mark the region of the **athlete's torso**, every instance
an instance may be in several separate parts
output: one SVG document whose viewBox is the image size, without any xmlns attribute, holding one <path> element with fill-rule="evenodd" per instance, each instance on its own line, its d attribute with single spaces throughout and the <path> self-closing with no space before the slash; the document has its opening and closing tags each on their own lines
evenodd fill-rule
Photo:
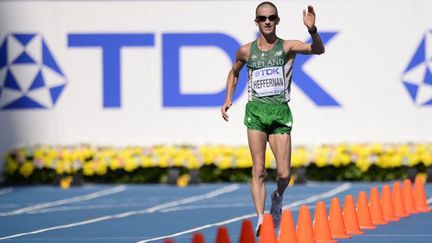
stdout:
<svg viewBox="0 0 432 243">
<path fill-rule="evenodd" d="M 253 41 L 251 45 L 249 58 L 247 62 L 248 74 L 248 101 L 258 101 L 266 103 L 285 103 L 289 101 L 290 97 L 290 90 L 292 75 L 292 70 L 293 58 L 290 60 L 283 47 L 283 40 L 278 38 L 273 48 L 268 51 L 261 51 L 258 47 L 257 40 Z"/>
</svg>

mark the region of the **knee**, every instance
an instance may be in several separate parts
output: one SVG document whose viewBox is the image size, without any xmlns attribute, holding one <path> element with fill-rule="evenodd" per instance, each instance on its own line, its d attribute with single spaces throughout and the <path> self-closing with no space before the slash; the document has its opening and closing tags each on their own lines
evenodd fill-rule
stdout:
<svg viewBox="0 0 432 243">
<path fill-rule="evenodd" d="M 292 178 L 291 177 L 290 171 L 286 170 L 288 171 L 278 171 L 277 174 L 277 179 L 280 180 L 284 180 L 288 181 Z"/>
<path fill-rule="evenodd" d="M 259 168 L 253 167 L 252 172 L 252 174 L 253 178 L 258 179 L 263 179 L 265 178 L 267 174 L 265 168 Z"/>
</svg>

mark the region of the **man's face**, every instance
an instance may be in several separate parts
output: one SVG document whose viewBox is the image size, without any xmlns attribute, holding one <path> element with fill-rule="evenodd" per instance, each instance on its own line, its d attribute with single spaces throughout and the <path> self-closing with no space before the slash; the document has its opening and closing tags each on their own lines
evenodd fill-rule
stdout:
<svg viewBox="0 0 432 243">
<path fill-rule="evenodd" d="M 265 5 L 263 6 L 262 6 L 258 9 L 255 21 L 257 25 L 259 28 L 259 30 L 262 34 L 267 35 L 275 33 L 275 30 L 276 26 L 279 22 L 279 18 L 277 15 L 276 9 L 269 5 Z"/>
</svg>

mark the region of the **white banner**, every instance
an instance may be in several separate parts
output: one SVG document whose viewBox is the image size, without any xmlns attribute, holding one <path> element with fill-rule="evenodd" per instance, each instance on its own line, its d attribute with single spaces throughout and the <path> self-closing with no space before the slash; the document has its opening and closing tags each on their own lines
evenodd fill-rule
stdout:
<svg viewBox="0 0 432 243">
<path fill-rule="evenodd" d="M 256 38 L 257 28 L 253 20 L 258 1 L 0 1 L 0 151 L 4 152 L 12 147 L 39 144 L 57 145 L 89 143 L 95 145 L 212 144 L 247 145 L 243 119 L 247 93 L 244 72 L 238 87 L 228 123 L 223 120 L 219 110 L 224 100 L 226 78 L 237 48 Z M 309 36 L 302 20 L 302 11 L 309 3 L 314 6 L 317 18 L 316 24 L 325 44 L 326 52 L 318 56 L 298 55 L 295 61 L 290 105 L 294 115 L 293 138 L 294 145 L 348 142 L 412 142 L 432 141 L 432 26 L 432 1 L 375 0 L 337 1 L 275 1 L 281 19 L 277 33 L 280 38 L 307 41 Z"/>
</svg>

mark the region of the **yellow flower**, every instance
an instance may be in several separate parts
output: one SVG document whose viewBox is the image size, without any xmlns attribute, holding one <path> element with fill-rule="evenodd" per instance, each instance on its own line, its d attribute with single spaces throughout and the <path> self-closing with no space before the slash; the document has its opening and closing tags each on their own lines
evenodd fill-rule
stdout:
<svg viewBox="0 0 432 243">
<path fill-rule="evenodd" d="M 391 153 L 385 153 L 378 158 L 377 164 L 379 167 L 386 168 L 390 168 L 399 167 L 402 165 L 402 161 L 403 157 L 399 154 Z"/>
<path fill-rule="evenodd" d="M 203 163 L 207 165 L 214 163 L 216 159 L 216 153 L 215 151 L 216 149 L 209 146 L 204 146 L 199 149 L 199 152 L 203 160 Z"/>
<path fill-rule="evenodd" d="M 61 157 L 65 160 L 72 160 L 72 154 L 70 150 L 68 149 L 62 149 L 61 152 L 62 157 L 61 155 Z"/>
<path fill-rule="evenodd" d="M 27 178 L 32 174 L 34 169 L 34 165 L 29 161 L 27 161 L 23 163 L 19 170 L 20 174 L 24 177 Z"/>
<path fill-rule="evenodd" d="M 71 161 L 64 159 L 57 161 L 57 166 L 56 171 L 58 174 L 62 174 L 64 173 L 71 174 L 73 171 L 73 166 Z"/>
<path fill-rule="evenodd" d="M 55 150 L 51 148 L 51 149 L 48 150 L 47 153 L 46 157 L 51 160 L 57 159 L 58 157 L 58 152 Z"/>
<path fill-rule="evenodd" d="M 367 161 L 368 160 L 364 158 L 360 158 L 357 162 L 356 165 L 362 172 L 366 172 L 369 168 L 371 164 Z"/>
<path fill-rule="evenodd" d="M 174 166 L 178 167 L 182 167 L 184 165 L 185 159 L 185 155 L 183 154 L 176 156 L 173 161 L 174 161 Z"/>
<path fill-rule="evenodd" d="M 416 154 L 414 153 L 410 153 L 408 156 L 408 162 L 409 166 L 413 166 L 417 165 L 420 161 L 420 157 Z"/>
<path fill-rule="evenodd" d="M 265 161 L 265 168 L 276 168 L 276 162 L 272 152 L 270 149 L 268 149 L 266 150 Z"/>
<path fill-rule="evenodd" d="M 252 159 L 249 151 L 247 147 L 239 147 L 235 152 L 235 159 L 236 163 L 235 167 L 238 168 L 249 168 L 253 166 Z"/>
<path fill-rule="evenodd" d="M 338 167 L 342 165 L 346 165 L 350 163 L 351 161 L 351 159 L 349 155 L 344 152 L 337 152 L 333 157 L 332 159 L 331 157 L 331 162 L 333 166 Z"/>
<path fill-rule="evenodd" d="M 142 155 L 141 158 L 141 166 L 144 168 L 153 167 L 154 165 L 154 164 L 151 157 L 150 157 L 146 155 Z"/>
<path fill-rule="evenodd" d="M 371 144 L 370 147 L 371 153 L 377 154 L 381 153 L 383 149 L 383 145 L 379 143 L 373 143 L 375 144 Z"/>
<path fill-rule="evenodd" d="M 48 157 L 44 157 L 43 159 L 43 163 L 44 167 L 49 169 L 53 168 L 53 159 Z"/>
<path fill-rule="evenodd" d="M 86 176 L 90 176 L 94 175 L 95 172 L 93 166 L 93 162 L 91 161 L 87 162 L 85 162 L 83 166 L 83 174 Z"/>
<path fill-rule="evenodd" d="M 232 167 L 232 161 L 231 157 L 227 156 L 223 156 L 222 161 L 219 162 L 218 167 L 218 168 L 223 169 L 227 169 Z"/>
<path fill-rule="evenodd" d="M 34 150 L 34 159 L 41 159 L 42 161 L 43 157 L 44 159 L 45 153 L 44 149 L 40 148 L 38 148 Z"/>
<path fill-rule="evenodd" d="M 192 155 L 191 155 L 187 157 L 187 163 L 186 167 L 191 170 L 192 169 L 198 169 L 201 165 L 201 163 Z"/>
<path fill-rule="evenodd" d="M 6 159 L 7 163 L 6 161 L 6 170 L 9 175 L 10 175 L 14 174 L 16 170 L 17 170 L 19 166 L 17 161 L 13 159 L 9 156 L 7 156 Z"/>
<path fill-rule="evenodd" d="M 322 167 L 327 165 L 328 163 L 328 159 L 330 150 L 328 146 L 322 146 L 318 148 L 317 148 L 315 152 L 315 163 L 317 166 L 318 167 Z"/>
<path fill-rule="evenodd" d="M 402 144 L 404 145 L 399 145 L 397 148 L 398 153 L 400 153 L 406 156 L 407 155 L 410 153 L 410 146 L 406 144 Z"/>
<path fill-rule="evenodd" d="M 85 161 L 85 157 L 86 158 L 84 151 L 83 153 L 83 150 L 76 150 L 72 151 L 72 152 L 70 156 L 71 157 L 70 160 L 73 161 Z"/>
<path fill-rule="evenodd" d="M 425 144 L 417 144 L 415 147 L 415 152 L 419 154 L 422 154 L 427 152 L 426 146 L 427 147 Z"/>
<path fill-rule="evenodd" d="M 121 168 L 120 162 L 118 158 L 114 158 L 110 160 L 109 165 L 110 169 L 112 170 L 116 170 L 120 168 Z"/>
<path fill-rule="evenodd" d="M 353 144 L 351 147 L 351 151 L 354 156 L 362 157 L 365 158 L 371 155 L 371 149 L 367 146 L 360 144 Z"/>
<path fill-rule="evenodd" d="M 315 159 L 315 163 L 317 166 L 318 167 L 323 167 L 327 165 L 327 157 L 324 155 L 317 155 Z"/>
<path fill-rule="evenodd" d="M 237 159 L 236 168 L 249 168 L 253 166 L 252 159 L 249 157 L 241 156 L 243 157 L 241 157 Z"/>
<path fill-rule="evenodd" d="M 168 155 L 163 155 L 159 157 L 159 166 L 162 168 L 166 168 L 170 166 L 170 159 Z"/>
<path fill-rule="evenodd" d="M 190 180 L 190 175 L 186 174 L 185 175 L 181 175 L 177 180 L 177 186 L 180 187 L 186 187 L 188 184 Z"/>
<path fill-rule="evenodd" d="M 96 161 L 94 164 L 96 174 L 102 176 L 106 174 L 107 170 L 107 165 L 102 161 Z"/>
<path fill-rule="evenodd" d="M 57 161 L 55 169 L 57 174 L 63 174 L 65 171 L 65 166 L 63 162 L 64 161 L 59 160 L 61 161 Z"/>
<path fill-rule="evenodd" d="M 427 166 L 428 166 L 432 165 L 432 154 L 430 153 L 426 153 L 421 157 L 421 161 L 422 160 L 424 165 Z"/>
<path fill-rule="evenodd" d="M 131 172 L 135 170 L 138 166 L 138 165 L 134 158 L 129 158 L 127 159 L 126 159 L 124 168 L 127 172 Z"/>
<path fill-rule="evenodd" d="M 297 168 L 302 166 L 306 166 L 308 162 L 308 153 L 305 147 L 296 147 L 298 148 L 294 149 L 292 156 L 292 167 Z"/>
<path fill-rule="evenodd" d="M 391 155 L 391 163 L 392 167 L 398 167 L 402 166 L 403 158 L 402 154 L 396 154 L 398 153 Z"/>
<path fill-rule="evenodd" d="M 73 180 L 73 177 L 71 176 L 67 176 L 63 178 L 60 181 L 60 187 L 63 189 L 68 189 L 70 186 Z"/>
</svg>

